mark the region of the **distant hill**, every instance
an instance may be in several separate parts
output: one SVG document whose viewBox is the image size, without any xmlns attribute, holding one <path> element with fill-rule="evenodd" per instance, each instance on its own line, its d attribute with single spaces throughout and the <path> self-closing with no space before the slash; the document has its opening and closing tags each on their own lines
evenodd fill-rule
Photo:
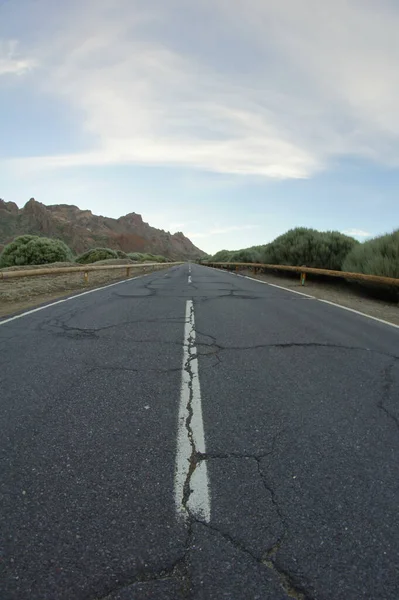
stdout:
<svg viewBox="0 0 399 600">
<path fill-rule="evenodd" d="M 16 236 L 24 234 L 34 234 L 61 239 L 77 254 L 94 247 L 106 247 L 122 250 L 126 252 L 149 252 L 155 254 L 160 254 L 172 259 L 194 259 L 202 257 L 206 254 L 194 245 L 183 233 L 179 232 L 174 234 L 152 227 L 143 221 L 141 215 L 134 213 L 130 213 L 117 219 L 94 215 L 90 210 L 81 210 L 73 205 L 56 205 L 46 206 L 32 198 L 26 204 L 21 210 L 14 202 L 6 202 L 0 198 L 0 248 L 12 240 Z"/>
</svg>

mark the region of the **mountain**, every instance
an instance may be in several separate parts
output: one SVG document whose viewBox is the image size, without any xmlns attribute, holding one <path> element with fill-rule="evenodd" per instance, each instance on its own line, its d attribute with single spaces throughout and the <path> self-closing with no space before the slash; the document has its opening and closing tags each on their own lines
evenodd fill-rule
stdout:
<svg viewBox="0 0 399 600">
<path fill-rule="evenodd" d="M 64 204 L 47 206 L 31 198 L 21 210 L 14 202 L 6 202 L 0 198 L 0 247 L 8 243 L 16 236 L 24 234 L 33 234 L 62 239 L 77 255 L 93 247 L 106 247 L 122 250 L 126 252 L 149 252 L 155 254 L 160 254 L 172 259 L 194 259 L 202 257 L 206 254 L 194 245 L 183 233 L 179 232 L 174 234 L 152 227 L 143 221 L 141 215 L 134 213 L 130 213 L 117 219 L 94 215 L 90 210 L 80 210 L 77 206 Z"/>
</svg>

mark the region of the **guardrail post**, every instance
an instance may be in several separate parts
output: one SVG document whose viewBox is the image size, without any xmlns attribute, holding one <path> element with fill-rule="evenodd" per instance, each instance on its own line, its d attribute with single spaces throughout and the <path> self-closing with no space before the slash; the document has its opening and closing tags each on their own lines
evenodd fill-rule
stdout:
<svg viewBox="0 0 399 600">
<path fill-rule="evenodd" d="M 127 267 L 126 270 L 126 276 L 129 277 L 130 275 L 130 267 Z"/>
<path fill-rule="evenodd" d="M 85 271 L 84 274 L 84 283 L 88 283 L 88 271 Z"/>
<path fill-rule="evenodd" d="M 301 285 L 303 286 L 305 285 L 306 277 L 306 273 L 301 273 Z"/>
</svg>

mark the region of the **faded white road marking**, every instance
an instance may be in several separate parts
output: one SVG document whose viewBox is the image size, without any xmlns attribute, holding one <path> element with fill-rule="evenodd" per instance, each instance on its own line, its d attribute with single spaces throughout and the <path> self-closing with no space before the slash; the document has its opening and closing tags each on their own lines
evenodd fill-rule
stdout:
<svg viewBox="0 0 399 600">
<path fill-rule="evenodd" d="M 178 421 L 177 444 L 175 480 L 175 504 L 178 515 L 185 519 L 190 516 L 209 522 L 210 518 L 210 494 L 206 460 L 198 461 L 197 453 L 205 454 L 206 450 L 202 414 L 200 385 L 198 368 L 197 351 L 195 345 L 195 324 L 193 300 L 188 300 L 186 304 L 181 391 Z"/>
<path fill-rule="evenodd" d="M 253 278 L 249 276 L 237 274 L 238 277 L 240 277 L 248 279 L 263 284 L 280 289 L 305 297 L 309 299 L 316 299 L 315 297 L 298 291 L 275 284 L 270 283 L 268 282 Z"/>
<path fill-rule="evenodd" d="M 247 276 L 227 271 L 227 273 L 251 280 L 266 285 L 280 289 L 299 295 L 303 296 L 305 298 L 310 299 L 332 305 L 342 309 L 381 323 L 399 329 L 399 325 L 393 323 L 353 309 L 340 304 L 335 303 L 330 301 L 319 298 L 314 297 L 292 289 L 274 284 Z M 226 273 L 226 271 L 222 269 L 218 269 L 214 268 L 214 270 L 218 270 L 222 272 Z"/>
<path fill-rule="evenodd" d="M 383 320 L 356 310 L 327 300 L 319 299 L 318 298 L 319 301 L 342 309 L 368 318 L 395 328 L 399 328 L 399 325 Z"/>
<path fill-rule="evenodd" d="M 188 277 L 188 283 L 191 284 L 192 283 L 192 279 L 190 274 Z"/>
<path fill-rule="evenodd" d="M 58 304 L 66 302 L 85 295 L 99 291 L 134 280 L 140 278 L 148 276 L 149 273 L 137 276 L 110 284 L 97 288 L 93 289 L 80 293 L 74 295 L 36 308 L 30 310 L 6 319 L 0 321 L 0 326 L 15 320 L 54 306 Z"/>
</svg>

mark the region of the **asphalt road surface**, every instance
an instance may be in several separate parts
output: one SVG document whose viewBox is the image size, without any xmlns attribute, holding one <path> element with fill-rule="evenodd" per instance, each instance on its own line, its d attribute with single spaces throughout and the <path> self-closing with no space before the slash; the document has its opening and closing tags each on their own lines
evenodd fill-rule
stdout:
<svg viewBox="0 0 399 600">
<path fill-rule="evenodd" d="M 182 265 L 60 302 L 17 319 L 0 321 L 1 497 L 0 517 L 1 549 L 0 599 L 24 600 L 269 599 L 397 600 L 399 596 L 399 329 L 305 296 L 223 272 L 195 265 Z"/>
</svg>

